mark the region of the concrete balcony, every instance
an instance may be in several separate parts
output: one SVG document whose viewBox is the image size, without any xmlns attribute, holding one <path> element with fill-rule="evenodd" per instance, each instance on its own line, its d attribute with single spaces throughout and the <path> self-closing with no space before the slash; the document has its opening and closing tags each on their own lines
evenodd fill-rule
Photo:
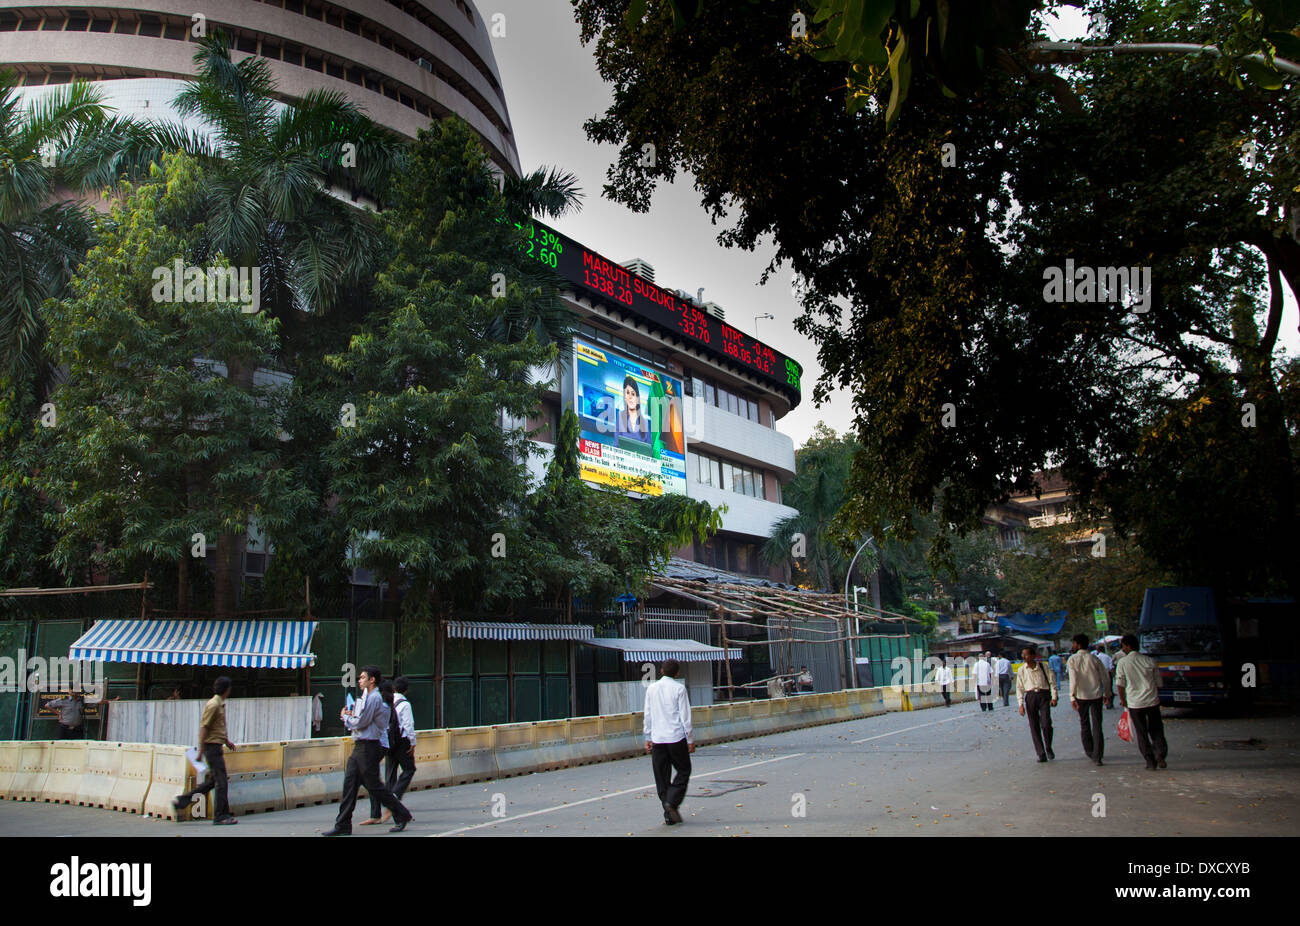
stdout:
<svg viewBox="0 0 1300 926">
<path fill-rule="evenodd" d="M 783 481 L 793 477 L 795 470 L 795 455 L 792 438 L 778 431 L 706 403 L 698 396 L 685 398 L 683 413 L 688 447 L 688 451 L 718 452 L 730 459 L 774 470 L 779 474 Z"/>
<path fill-rule="evenodd" d="M 771 536 L 774 526 L 779 520 L 796 515 L 797 510 L 788 506 L 714 487 L 698 484 L 688 470 L 688 494 L 691 498 L 708 502 L 712 506 L 726 505 L 729 509 L 723 516 L 723 530 L 740 534 L 765 538 Z"/>
</svg>

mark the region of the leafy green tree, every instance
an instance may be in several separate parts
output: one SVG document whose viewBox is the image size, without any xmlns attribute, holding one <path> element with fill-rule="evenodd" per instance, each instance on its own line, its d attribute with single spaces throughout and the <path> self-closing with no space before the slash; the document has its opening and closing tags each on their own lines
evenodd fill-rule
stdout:
<svg viewBox="0 0 1300 926">
<path fill-rule="evenodd" d="M 975 529 L 986 507 L 1032 485 L 1034 471 L 1060 465 L 1076 490 L 1118 508 L 1126 499 L 1113 492 L 1156 420 L 1199 388 L 1227 389 L 1256 410 L 1255 428 L 1220 437 L 1255 441 L 1269 478 L 1239 477 L 1241 492 L 1278 496 L 1270 520 L 1245 543 L 1261 566 L 1231 583 L 1297 582 L 1294 423 L 1286 417 L 1273 362 L 1285 286 L 1300 284 L 1300 244 L 1294 231 L 1298 88 L 1276 92 L 1225 82 L 1214 59 L 1090 55 L 1074 73 L 1081 110 L 1061 106 L 1049 87 L 991 68 L 966 100 L 953 100 L 933 81 L 915 82 L 897 122 L 848 113 L 833 91 L 843 66 L 788 53 L 789 9 L 783 4 L 711 6 L 684 30 L 626 28 L 618 4 L 585 0 L 576 5 L 584 41 L 594 41 L 601 75 L 613 85 L 613 104 L 588 126 L 589 137 L 621 146 L 605 193 L 635 209 L 646 209 L 655 183 L 685 169 L 694 175 L 706 210 L 731 224 L 718 236 L 724 244 L 751 248 L 770 235 L 778 248 L 769 273 L 785 262 L 807 283 L 799 329 L 816 339 L 824 375 L 813 395 L 824 398 L 833 384 L 853 391 L 859 444 L 840 520 L 846 536 L 890 524 L 906 536 L 911 512 L 939 504 L 931 557 L 949 561 L 954 538 Z M 1114 2 L 1096 5 L 1110 18 L 1109 40 L 1206 43 L 1231 32 L 1246 4 Z M 1092 267 L 1150 268 L 1155 285 L 1124 303 L 1049 297 L 1044 273 L 1067 262 Z M 1234 379 L 1232 308 L 1240 298 L 1257 322 L 1249 382 Z M 1149 468 L 1146 490 L 1158 497 L 1164 488 Z M 1148 543 L 1150 554 L 1167 563 L 1176 555 Z M 1139 531 L 1142 525 L 1115 510 L 1116 519 Z M 646 142 L 655 144 L 654 160 L 641 157 Z"/>
<path fill-rule="evenodd" d="M 857 444 L 851 436 L 839 436 L 820 421 L 809 440 L 796 451 L 796 475 L 783 489 L 783 501 L 799 513 L 777 522 L 762 549 L 762 557 L 769 563 L 790 565 L 796 582 L 818 589 L 829 590 L 841 589 L 853 550 L 857 545 L 848 542 L 833 530 L 834 520 L 844 502 L 846 481 Z M 791 552 L 801 548 L 804 553 L 797 555 Z"/>
<path fill-rule="evenodd" d="M 480 144 L 462 121 L 446 120 L 421 133 L 395 183 L 393 205 L 381 218 L 391 257 L 374 290 L 380 311 L 373 329 L 355 335 L 346 350 L 327 360 L 350 394 L 356 421 L 342 421 L 327 454 L 347 536 L 357 542 L 361 564 L 398 581 L 404 572 L 412 582 L 403 607 L 411 619 L 435 618 L 495 596 L 510 582 L 509 569 L 492 569 L 493 551 L 508 565 L 521 536 L 518 520 L 528 486 L 523 461 L 532 448 L 522 429 L 502 427 L 502 415 L 522 419 L 539 408 L 546 385 L 531 378 L 530 371 L 551 361 L 556 348 L 544 346 L 531 330 L 515 340 L 500 339 L 498 321 L 532 296 L 518 281 L 532 276 L 516 229 L 500 219 L 506 209 Z"/>
<path fill-rule="evenodd" d="M 70 284 L 68 296 L 49 305 L 51 356 L 67 373 L 50 398 L 54 417 L 40 424 L 41 457 L 37 485 L 56 508 L 48 517 L 58 536 L 53 552 L 54 563 L 67 574 L 92 545 L 92 563 L 118 572 L 139 561 L 176 567 L 177 609 L 186 611 L 194 534 L 202 533 L 207 542 L 299 491 L 277 470 L 275 448 L 280 429 L 277 395 L 268 388 L 244 390 L 215 369 L 216 358 L 235 352 L 267 364 L 277 349 L 276 321 L 266 315 L 244 313 L 240 304 L 182 292 L 160 292 L 158 274 L 171 275 L 175 260 L 191 266 L 206 247 L 205 230 L 196 220 L 208 180 L 192 159 L 170 155 L 145 184 L 122 188 L 109 220 Z"/>
<path fill-rule="evenodd" d="M 1067 621 L 1061 636 L 1083 632 L 1095 636 L 1094 608 L 1105 608 L 1111 633 L 1135 632 L 1145 589 L 1174 583 L 1174 575 L 1152 562 L 1136 541 L 1116 536 L 1105 521 L 1096 521 L 1097 529 L 1107 537 L 1104 556 L 1094 555 L 1093 530 L 1080 529 L 1080 522 L 1029 531 L 1024 549 L 1003 553 L 999 564 L 1005 576 L 1000 602 L 1001 613 L 1067 611 Z"/>
<path fill-rule="evenodd" d="M 401 161 L 404 143 L 374 123 L 339 91 L 316 90 L 291 103 L 281 102 L 266 60 L 254 54 L 232 62 L 229 37 L 216 33 L 200 41 L 194 57 L 198 74 L 173 101 L 180 114 L 203 120 L 210 134 L 172 138 L 201 162 L 207 179 L 204 200 L 197 206 L 203 218 L 207 252 L 222 255 L 236 268 L 259 268 L 261 309 L 280 322 L 286 338 L 294 338 L 294 328 L 335 308 L 379 264 L 381 243 L 371 215 L 331 191 L 344 188 L 382 201 L 390 177 Z M 233 522 L 221 534 L 214 569 L 217 612 L 228 613 L 236 601 L 246 526 Z M 258 356 L 222 355 L 229 380 L 251 395 Z"/>
</svg>

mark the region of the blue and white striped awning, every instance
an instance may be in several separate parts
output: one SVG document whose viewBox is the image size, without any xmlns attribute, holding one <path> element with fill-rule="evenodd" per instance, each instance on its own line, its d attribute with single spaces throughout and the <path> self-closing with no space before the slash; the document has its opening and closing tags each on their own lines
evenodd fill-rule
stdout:
<svg viewBox="0 0 1300 926">
<path fill-rule="evenodd" d="M 583 641 L 587 645 L 623 651 L 624 662 L 658 662 L 671 658 L 681 662 L 728 661 L 740 660 L 742 656 L 739 648 L 724 649 L 687 639 L 597 638 Z"/>
<path fill-rule="evenodd" d="M 594 626 L 578 624 L 555 624 L 513 623 L 486 621 L 448 621 L 447 626 L 447 638 L 490 640 L 558 640 L 563 641 L 588 640 L 594 636 Z"/>
<path fill-rule="evenodd" d="M 98 621 L 70 647 L 69 659 L 84 661 L 295 669 L 315 664 L 315 655 L 308 650 L 318 622 L 283 620 L 152 620 L 107 619 Z"/>
</svg>

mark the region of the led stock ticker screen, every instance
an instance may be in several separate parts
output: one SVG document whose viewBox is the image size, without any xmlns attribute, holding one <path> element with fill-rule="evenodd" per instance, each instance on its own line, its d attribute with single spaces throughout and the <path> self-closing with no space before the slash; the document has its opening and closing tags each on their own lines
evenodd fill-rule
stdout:
<svg viewBox="0 0 1300 926">
<path fill-rule="evenodd" d="M 520 227 L 527 238 L 524 246 L 529 255 L 555 269 L 567 281 L 602 298 L 607 303 L 620 306 L 714 355 L 723 357 L 767 382 L 778 386 L 798 400 L 802 369 L 797 362 L 682 299 L 535 220 L 530 227 Z"/>
</svg>

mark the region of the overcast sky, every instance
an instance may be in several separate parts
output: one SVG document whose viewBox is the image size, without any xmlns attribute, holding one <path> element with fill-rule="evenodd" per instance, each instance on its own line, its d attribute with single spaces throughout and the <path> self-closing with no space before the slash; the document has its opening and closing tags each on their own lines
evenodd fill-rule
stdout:
<svg viewBox="0 0 1300 926">
<path fill-rule="evenodd" d="M 720 228 L 711 223 L 689 176 L 680 176 L 674 185 L 659 184 L 649 213 L 637 214 L 600 196 L 608 168 L 617 156 L 616 147 L 589 142 L 582 127 L 587 118 L 604 113 L 611 100 L 610 87 L 599 78 L 591 49 L 582 47 L 569 0 L 476 0 L 477 8 L 490 29 L 495 12 L 505 14 L 505 35 L 492 40 L 523 169 L 527 173 L 542 165 L 557 166 L 576 175 L 586 195 L 581 210 L 555 223 L 562 232 L 617 262 L 641 256 L 653 266 L 658 285 L 693 292 L 703 286 L 705 299 L 723 306 L 729 324 L 757 337 L 803 364 L 803 402 L 777 424 L 800 447 L 820 420 L 840 432 L 848 431 L 853 417 L 851 396 L 840 390 L 820 409 L 812 401 L 813 386 L 821 374 L 813 342 L 795 331 L 792 323 L 799 309 L 790 291 L 791 271 L 783 267 L 763 287 L 757 283 L 775 251 L 773 244 L 749 252 L 721 247 L 715 240 Z M 1082 14 L 1068 10 L 1073 16 L 1055 26 L 1055 39 L 1079 38 L 1086 29 Z M 1295 303 L 1289 300 L 1281 339 L 1294 353 L 1298 347 Z M 769 313 L 776 317 L 755 322 L 755 317 Z"/>
</svg>

